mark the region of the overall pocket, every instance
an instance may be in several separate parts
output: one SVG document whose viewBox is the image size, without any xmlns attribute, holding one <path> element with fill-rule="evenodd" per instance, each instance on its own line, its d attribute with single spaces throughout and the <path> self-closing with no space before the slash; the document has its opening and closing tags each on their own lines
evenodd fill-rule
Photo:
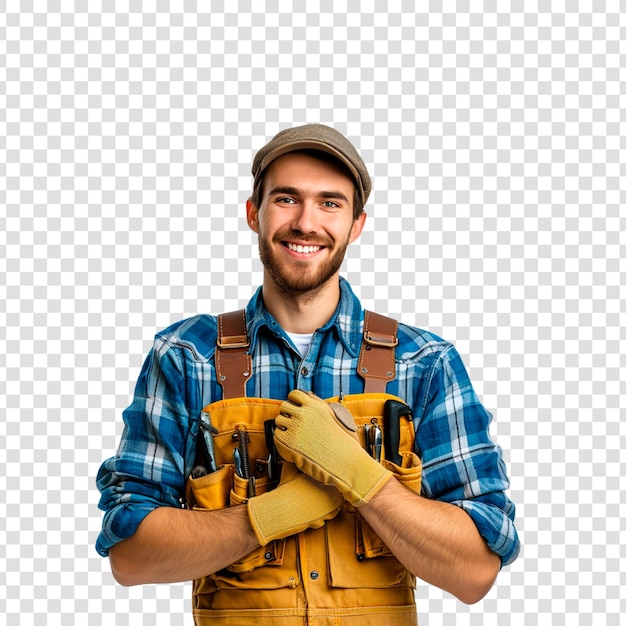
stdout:
<svg viewBox="0 0 626 626">
<path fill-rule="evenodd" d="M 188 507 L 192 509 L 218 510 L 229 506 L 229 495 L 232 487 L 234 472 L 234 464 L 226 464 L 219 467 L 217 471 L 210 473 L 198 478 L 193 478 L 189 477 L 186 484 L 186 499 Z"/>
<path fill-rule="evenodd" d="M 361 542 L 357 536 L 359 526 L 357 522 L 358 513 L 351 505 L 345 504 L 338 516 L 325 525 L 329 568 L 329 582 L 331 587 L 348 589 L 369 588 L 386 588 L 398 586 L 404 583 L 406 569 L 389 551 L 389 556 L 379 556 L 375 558 L 365 558 L 364 553 L 357 550 Z"/>
</svg>

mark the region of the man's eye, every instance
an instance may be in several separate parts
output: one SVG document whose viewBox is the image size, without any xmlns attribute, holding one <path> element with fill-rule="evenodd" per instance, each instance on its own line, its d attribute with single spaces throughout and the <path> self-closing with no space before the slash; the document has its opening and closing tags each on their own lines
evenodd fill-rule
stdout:
<svg viewBox="0 0 626 626">
<path fill-rule="evenodd" d="M 328 208 L 338 208 L 338 205 L 335 203 L 331 201 L 325 201 L 322 205 Z"/>
<path fill-rule="evenodd" d="M 280 197 L 282 198 L 277 198 L 277 202 L 279 203 L 283 203 L 288 204 L 294 203 L 294 201 L 292 198 L 286 197 Z"/>
</svg>

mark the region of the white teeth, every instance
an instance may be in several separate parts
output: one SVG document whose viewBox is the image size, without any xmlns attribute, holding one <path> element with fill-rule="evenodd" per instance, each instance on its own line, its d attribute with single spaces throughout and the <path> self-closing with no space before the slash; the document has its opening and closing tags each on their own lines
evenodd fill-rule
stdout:
<svg viewBox="0 0 626 626">
<path fill-rule="evenodd" d="M 298 245 L 290 243 L 287 243 L 287 247 L 291 250 L 301 253 L 307 253 L 305 254 L 316 252 L 320 250 L 321 246 L 306 246 Z"/>
</svg>

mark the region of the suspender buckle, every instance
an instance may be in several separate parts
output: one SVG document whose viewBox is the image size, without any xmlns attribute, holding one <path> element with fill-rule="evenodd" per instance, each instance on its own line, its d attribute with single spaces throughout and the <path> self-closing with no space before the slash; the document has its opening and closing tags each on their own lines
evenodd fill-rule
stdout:
<svg viewBox="0 0 626 626">
<path fill-rule="evenodd" d="M 372 346 L 376 346 L 388 348 L 392 348 L 398 345 L 398 340 L 397 336 L 392 335 L 380 334 L 374 334 L 368 331 L 365 331 L 363 339 L 365 343 Z"/>
<path fill-rule="evenodd" d="M 221 338 L 217 340 L 217 344 L 219 348 L 224 349 L 236 349 L 245 348 L 249 347 L 249 343 L 247 335 L 240 335 L 236 336 L 226 336 Z"/>
</svg>

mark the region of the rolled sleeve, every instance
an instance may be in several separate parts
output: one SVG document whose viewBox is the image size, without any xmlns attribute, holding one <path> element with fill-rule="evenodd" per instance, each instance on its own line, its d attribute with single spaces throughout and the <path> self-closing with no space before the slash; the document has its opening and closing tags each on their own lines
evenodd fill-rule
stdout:
<svg viewBox="0 0 626 626">
<path fill-rule="evenodd" d="M 457 501 L 451 503 L 457 505 L 468 513 L 474 522 L 479 532 L 493 552 L 499 555 L 503 566 L 511 564 L 517 557 L 520 551 L 520 543 L 514 523 L 514 505 L 504 497 L 505 501 L 499 505 L 486 503 L 478 499 Z M 513 506 L 513 511 L 506 510 Z"/>
<path fill-rule="evenodd" d="M 139 493 L 121 492 L 125 489 L 129 489 L 132 481 L 119 478 L 119 474 L 115 468 L 115 459 L 110 459 L 101 466 L 96 483 L 102 494 L 99 508 L 105 511 L 102 524 L 102 529 L 96 541 L 96 550 L 102 556 L 108 556 L 109 549 L 117 543 L 133 535 L 144 518 L 152 511 L 165 503 L 161 501 L 152 500 Z M 104 488 L 105 484 L 113 482 L 116 484 Z M 173 502 L 170 506 L 177 506 Z"/>
<path fill-rule="evenodd" d="M 182 359 L 163 339 L 157 339 L 144 364 L 137 383 L 132 404 L 123 412 L 124 430 L 117 453 L 101 465 L 96 482 L 101 495 L 99 507 L 104 513 L 102 529 L 96 543 L 97 552 L 105 557 L 113 545 L 133 535 L 144 518 L 152 511 L 161 506 L 180 507 L 184 491 L 187 458 L 193 448 L 191 428 L 192 424 L 187 406 L 188 393 Z"/>
<path fill-rule="evenodd" d="M 492 441 L 488 432 L 492 416 L 481 404 L 473 388 L 461 359 L 454 347 L 448 346 L 434 360 L 431 372 L 430 383 L 421 412 L 416 435 L 416 444 L 423 463 L 423 492 L 425 496 L 457 505 L 468 513 L 491 550 L 500 556 L 503 566 L 514 561 L 520 550 L 520 542 L 514 525 L 515 507 L 506 494 L 509 482 L 501 448 Z"/>
</svg>

